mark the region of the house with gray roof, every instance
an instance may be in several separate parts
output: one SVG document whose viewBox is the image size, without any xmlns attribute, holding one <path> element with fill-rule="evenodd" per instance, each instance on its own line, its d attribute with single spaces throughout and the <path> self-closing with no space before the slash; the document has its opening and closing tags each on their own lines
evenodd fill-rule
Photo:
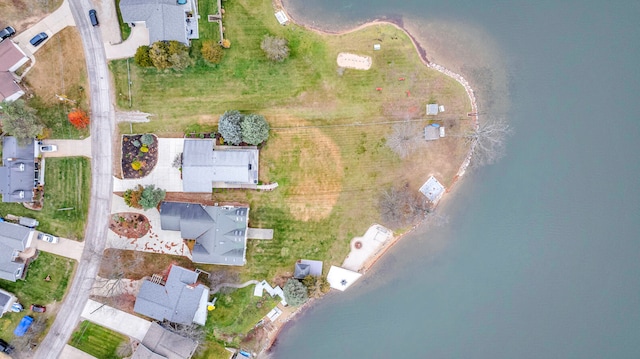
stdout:
<svg viewBox="0 0 640 359">
<path fill-rule="evenodd" d="M 10 311 L 13 304 L 17 302 L 17 297 L 13 294 L 7 291 L 0 289 L 0 317 L 2 317 L 4 313 L 5 313 Z"/>
<path fill-rule="evenodd" d="M 294 270 L 294 278 L 299 279 L 303 279 L 309 275 L 316 277 L 322 276 L 323 261 L 301 259 L 296 262 Z"/>
<path fill-rule="evenodd" d="M 193 323 L 204 325 L 207 317 L 207 307 L 209 288 L 198 283 L 198 273 L 173 264 L 165 281 L 157 281 L 145 280 L 140 289 L 134 307 L 135 312 L 160 321 L 167 320 L 171 322 L 187 325 Z"/>
<path fill-rule="evenodd" d="M 0 43 L 0 102 L 5 101 L 9 102 L 14 101 L 24 95 L 25 93 L 18 84 L 18 77 L 13 74 L 29 60 L 23 50 L 10 40 L 6 40 L 1 42 Z"/>
<path fill-rule="evenodd" d="M 7 222 L 0 222 L 0 278 L 14 282 L 19 279 L 23 278 L 25 271 L 26 261 L 19 257 L 20 253 L 24 251 L 30 246 L 33 239 L 34 233 L 33 229 Z"/>
<path fill-rule="evenodd" d="M 124 22 L 135 26 L 139 25 L 148 28 L 150 43 L 174 40 L 189 45 L 189 39 L 198 39 L 198 22 L 197 3 L 193 0 L 178 1 L 176 0 L 121 0 L 119 5 L 122 16 Z"/>
<path fill-rule="evenodd" d="M 208 206 L 199 204 L 176 202 L 162 202 L 160 209 L 161 229 L 166 230 L 180 231 L 183 239 L 196 240 L 191 254 L 193 262 L 199 263 L 243 266 L 246 262 L 246 245 L 249 208 L 232 206 Z"/>
<path fill-rule="evenodd" d="M 131 359 L 187 359 L 191 358 L 197 349 L 198 343 L 192 339 L 181 336 L 166 329 L 156 323 L 152 323 L 144 338 L 136 350 Z"/>
<path fill-rule="evenodd" d="M 36 170 L 35 155 L 35 146 L 33 138 L 24 144 L 19 143 L 15 137 L 7 136 L 3 140 L 2 156 L 3 164 L 0 168 L 0 192 L 3 202 L 29 202 L 33 201 L 33 189 L 38 185 L 38 171 Z"/>
<path fill-rule="evenodd" d="M 244 147 L 218 146 L 214 147 L 214 139 L 185 139 L 184 143 L 182 169 L 183 192 L 211 192 L 213 188 L 256 188 L 258 181 L 259 150 L 253 146 Z"/>
</svg>

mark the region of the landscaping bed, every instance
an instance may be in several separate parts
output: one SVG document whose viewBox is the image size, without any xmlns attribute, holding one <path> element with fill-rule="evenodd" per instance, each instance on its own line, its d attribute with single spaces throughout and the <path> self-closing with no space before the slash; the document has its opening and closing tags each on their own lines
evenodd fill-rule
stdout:
<svg viewBox="0 0 640 359">
<path fill-rule="evenodd" d="M 109 226 L 110 230 L 122 237 L 131 238 L 142 238 L 148 233 L 151 227 L 148 218 L 142 214 L 130 212 L 125 212 L 121 213 L 117 213 L 112 215 L 110 219 Z"/>
<path fill-rule="evenodd" d="M 123 177 L 126 179 L 142 178 L 149 174 L 153 169 L 157 163 L 158 155 L 158 141 L 156 135 L 146 134 L 141 135 L 123 135 L 122 144 L 122 165 Z"/>
</svg>

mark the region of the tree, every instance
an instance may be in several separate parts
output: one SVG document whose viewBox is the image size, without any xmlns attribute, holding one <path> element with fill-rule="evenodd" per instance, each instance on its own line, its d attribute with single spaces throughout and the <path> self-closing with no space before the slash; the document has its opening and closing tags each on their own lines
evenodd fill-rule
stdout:
<svg viewBox="0 0 640 359">
<path fill-rule="evenodd" d="M 426 216 L 429 212 L 429 207 L 425 199 L 419 191 L 412 190 L 408 184 L 392 187 L 382 193 L 379 199 L 379 207 L 382 219 L 389 227 L 396 228 L 400 228 L 409 224 L 413 224 Z"/>
<path fill-rule="evenodd" d="M 264 52 L 266 56 L 269 60 L 277 62 L 281 62 L 288 58 L 290 53 L 287 40 L 286 39 L 267 35 L 261 43 L 261 48 Z"/>
<path fill-rule="evenodd" d="M 142 192 L 141 197 L 139 201 L 140 206 L 145 210 L 157 207 L 160 202 L 164 199 L 166 195 L 166 191 L 161 189 L 156 189 L 154 185 L 147 185 Z"/>
<path fill-rule="evenodd" d="M 126 190 L 123 196 L 123 198 L 125 202 L 129 207 L 136 208 L 142 208 L 142 207 L 139 203 L 142 193 L 144 189 L 143 186 L 139 185 L 134 189 L 130 189 Z"/>
<path fill-rule="evenodd" d="M 144 67 L 153 67 L 154 65 L 150 57 L 150 47 L 146 45 L 145 45 L 138 47 L 134 56 L 134 60 L 139 66 Z"/>
<path fill-rule="evenodd" d="M 85 111 L 79 108 L 75 108 L 68 114 L 68 118 L 71 124 L 77 129 L 84 129 L 90 122 L 89 118 Z"/>
<path fill-rule="evenodd" d="M 402 160 L 415 151 L 420 142 L 421 136 L 420 138 L 421 132 L 417 126 L 407 121 L 400 122 L 393 125 L 393 133 L 388 137 L 386 142 L 393 152 L 395 152 Z"/>
<path fill-rule="evenodd" d="M 224 51 L 220 44 L 212 40 L 207 40 L 203 42 L 201 51 L 204 59 L 209 62 L 214 64 L 218 64 L 221 62 L 224 55 Z"/>
<path fill-rule="evenodd" d="M 26 105 L 24 101 L 20 99 L 12 102 L 3 102 L 0 104 L 1 110 L 1 114 L 2 130 L 7 134 L 16 137 L 19 142 L 23 143 L 29 139 L 34 138 L 42 132 L 44 127 L 40 122 L 36 115 L 36 110 Z"/>
<path fill-rule="evenodd" d="M 171 63 L 169 60 L 169 51 L 167 43 L 161 41 L 157 41 L 150 46 L 149 52 L 149 56 L 152 62 L 153 66 L 160 70 L 162 70 L 171 67 Z"/>
<path fill-rule="evenodd" d="M 244 115 L 242 115 L 239 111 L 235 110 L 227 111 L 220 117 L 218 127 L 218 131 L 223 137 L 225 141 L 234 145 L 237 145 L 241 143 L 243 139 L 243 131 L 241 125 L 244 119 Z"/>
<path fill-rule="evenodd" d="M 226 39 L 224 39 L 221 44 L 222 47 L 227 49 L 230 48 L 231 44 L 230 40 Z"/>
<path fill-rule="evenodd" d="M 242 140 L 248 144 L 257 145 L 267 140 L 269 136 L 269 131 L 270 127 L 264 116 L 255 114 L 250 114 L 245 117 L 241 124 L 242 134 Z"/>
<path fill-rule="evenodd" d="M 189 324 L 185 325 L 183 324 L 175 323 L 165 320 L 159 324 L 164 328 L 183 337 L 186 337 L 195 341 L 198 345 L 204 342 L 205 336 L 204 327 L 194 323 Z"/>
<path fill-rule="evenodd" d="M 309 297 L 314 298 L 319 298 L 322 294 L 326 293 L 330 290 L 330 286 L 328 282 L 325 277 L 316 277 L 311 275 L 307 275 L 302 281 L 303 284 L 307 289 Z"/>
<path fill-rule="evenodd" d="M 171 65 L 170 67 L 177 70 L 182 70 L 187 67 L 192 65 L 192 60 L 189 55 L 189 48 L 184 44 L 178 41 L 172 40 L 168 42 L 167 49 L 168 55 L 168 59 Z"/>
<path fill-rule="evenodd" d="M 465 139 L 471 146 L 472 159 L 471 163 L 473 167 L 480 167 L 492 164 L 499 160 L 504 156 L 506 148 L 506 138 L 513 133 L 508 123 L 503 119 L 494 119 L 480 123 L 477 129 L 465 135 Z"/>
<path fill-rule="evenodd" d="M 307 289 L 301 282 L 296 279 L 289 279 L 285 285 L 283 289 L 285 299 L 289 305 L 294 306 L 299 306 L 303 304 L 308 300 L 308 296 Z"/>
</svg>

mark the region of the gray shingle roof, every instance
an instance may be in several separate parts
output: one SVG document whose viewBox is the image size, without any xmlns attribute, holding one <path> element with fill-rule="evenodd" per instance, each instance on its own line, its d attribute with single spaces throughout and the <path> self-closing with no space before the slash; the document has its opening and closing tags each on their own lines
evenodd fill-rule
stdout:
<svg viewBox="0 0 640 359">
<path fill-rule="evenodd" d="M 124 23 L 145 22 L 145 26 L 149 29 L 150 43 L 165 40 L 175 40 L 183 43 L 188 44 L 186 29 L 186 17 L 184 7 L 177 4 L 177 0 L 121 0 L 120 7 Z"/>
<path fill-rule="evenodd" d="M 165 329 L 157 323 L 152 323 L 140 346 L 146 349 L 141 353 L 147 356 L 141 356 L 136 352 L 132 358 L 133 359 L 160 358 L 175 359 L 188 359 L 193 355 L 197 347 L 198 343 L 193 340 L 171 332 Z"/>
<path fill-rule="evenodd" d="M 214 150 L 214 140 L 204 139 L 185 139 L 183 154 L 182 174 L 184 192 L 211 192 L 214 182 L 221 182 L 235 184 L 256 184 L 258 180 L 258 150 L 245 148 Z"/>
<path fill-rule="evenodd" d="M 161 225 L 162 230 L 180 230 L 182 238 L 196 241 L 192 253 L 193 262 L 200 263 L 232 265 L 245 265 L 246 237 L 249 207 L 212 206 L 175 202 L 163 202 L 160 207 Z"/>
<path fill-rule="evenodd" d="M 14 224 L 5 222 L 0 222 L 0 278 L 16 282 L 16 273 L 24 273 L 25 263 L 14 261 L 14 253 L 23 251 L 26 249 L 32 230 L 28 228 Z"/>
<path fill-rule="evenodd" d="M 160 321 L 165 320 L 182 324 L 191 324 L 196 316 L 198 311 L 206 310 L 206 301 L 208 297 L 209 288 L 201 284 L 196 284 L 198 277 L 198 273 L 189 270 L 175 265 L 171 269 L 165 284 L 157 284 L 147 280 L 143 282 L 135 302 L 134 311 Z M 205 305 L 202 304 L 204 298 Z"/>
<path fill-rule="evenodd" d="M 308 275 L 316 276 L 317 277 L 322 275 L 323 261 L 300 259 L 302 260 L 297 261 L 295 265 L 294 272 L 294 278 L 298 279 L 302 279 Z"/>
<path fill-rule="evenodd" d="M 0 169 L 0 192 L 3 202 L 31 202 L 33 199 L 33 191 L 35 180 L 35 150 L 33 138 L 25 144 L 18 144 L 16 138 L 8 136 L 3 138 L 3 146 L 2 151 L 3 165 Z M 22 192 L 23 198 L 19 197 Z"/>
</svg>

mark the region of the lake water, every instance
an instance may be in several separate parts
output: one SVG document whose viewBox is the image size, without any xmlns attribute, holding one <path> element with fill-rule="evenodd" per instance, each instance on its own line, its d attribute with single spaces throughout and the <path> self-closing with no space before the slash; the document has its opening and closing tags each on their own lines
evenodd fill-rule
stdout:
<svg viewBox="0 0 640 359">
<path fill-rule="evenodd" d="M 380 16 L 400 17 L 426 47 L 430 58 L 461 73 L 476 87 L 484 117 L 501 116 L 509 119 L 515 131 L 509 142 L 507 155 L 499 164 L 476 171 L 459 184 L 438 211 L 450 219 L 446 226 L 421 229 L 401 242 L 358 283 L 346 292 L 332 294 L 297 318 L 278 340 L 273 358 L 640 358 L 640 99 L 640 24 L 640 2 L 568 1 L 471 1 L 287 0 L 285 4 L 294 17 L 325 28 L 349 27 Z"/>
</svg>

